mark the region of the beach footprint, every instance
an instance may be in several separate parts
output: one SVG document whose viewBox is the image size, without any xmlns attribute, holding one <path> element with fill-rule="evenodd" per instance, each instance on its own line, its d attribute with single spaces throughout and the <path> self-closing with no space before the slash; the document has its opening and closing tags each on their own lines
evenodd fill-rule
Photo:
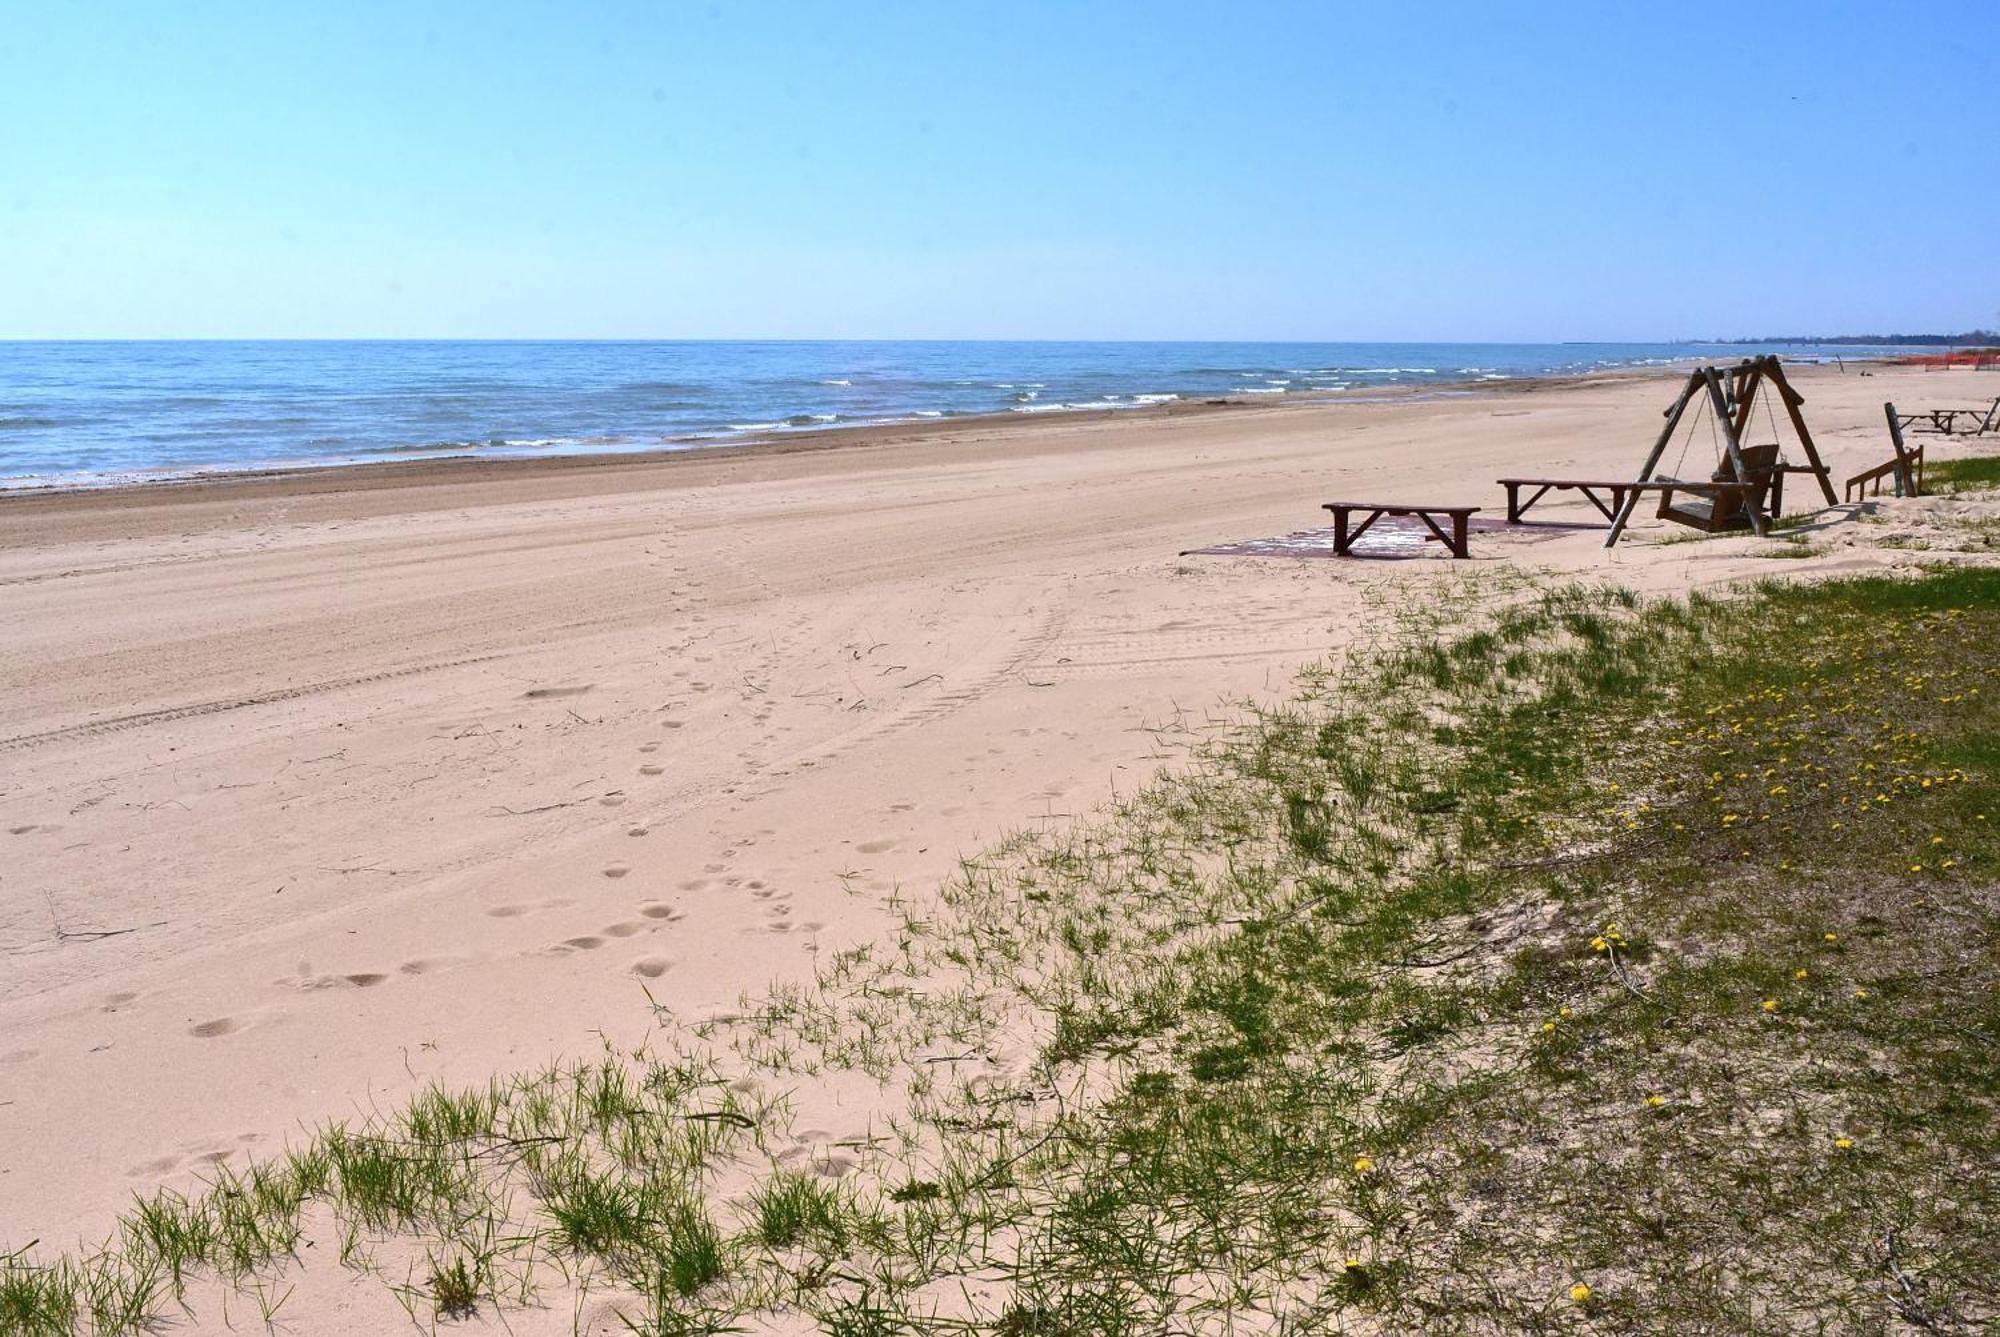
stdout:
<svg viewBox="0 0 2000 1337">
<path fill-rule="evenodd" d="M 657 979 L 664 975 L 672 967 L 672 962 L 669 958 L 661 956 L 647 956 L 635 960 L 629 968 L 632 974 L 643 979 Z"/>
<path fill-rule="evenodd" d="M 235 1018 L 225 1017 L 197 1023 L 189 1028 L 188 1033 L 192 1037 L 206 1039 L 220 1038 L 237 1033 L 244 1028 L 244 1023 Z"/>
</svg>

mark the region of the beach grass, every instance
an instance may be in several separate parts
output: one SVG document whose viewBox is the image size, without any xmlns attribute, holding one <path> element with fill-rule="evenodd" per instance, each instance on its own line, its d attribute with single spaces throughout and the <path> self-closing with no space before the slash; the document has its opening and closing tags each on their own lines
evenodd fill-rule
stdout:
<svg viewBox="0 0 2000 1337">
<path fill-rule="evenodd" d="M 1980 455 L 1956 459 L 1930 462 L 1925 469 L 1924 483 L 1927 491 L 1944 495 L 2000 488 L 2000 455 Z"/>
<path fill-rule="evenodd" d="M 272 1312 L 314 1237 L 350 1268 L 386 1277 L 420 1324 L 610 1293 L 634 1333 L 716 1332 L 789 1311 L 834 1334 L 1492 1330 L 1603 1331 L 1981 1330 L 2000 1316 L 2000 871 L 2000 571 L 1937 568 L 1914 577 L 1763 584 L 1734 596 L 1648 602 L 1617 588 L 1472 581 L 1383 621 L 1384 639 L 1305 673 L 1282 708 L 1235 707 L 1161 735 L 1185 762 L 1136 795 L 1071 825 L 1024 834 L 972 859 L 934 896 L 895 900 L 896 933 L 824 955 L 816 982 L 750 996 L 733 1017 L 692 1026 L 664 1012 L 650 1045 L 462 1091 L 428 1090 L 390 1117 L 324 1129 L 282 1158 L 220 1174 L 205 1193 L 144 1198 L 102 1249 L 0 1261 L 0 1333 L 126 1332 L 226 1287 Z M 839 1156 L 793 1130 L 789 1102 L 823 1082 L 874 1082 L 879 1113 Z"/>
</svg>

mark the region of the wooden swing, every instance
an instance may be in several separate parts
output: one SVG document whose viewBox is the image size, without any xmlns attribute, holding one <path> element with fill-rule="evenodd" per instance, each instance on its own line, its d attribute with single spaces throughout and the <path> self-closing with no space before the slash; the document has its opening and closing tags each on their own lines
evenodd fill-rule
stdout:
<svg viewBox="0 0 2000 1337">
<path fill-rule="evenodd" d="M 1645 491 L 1661 493 L 1657 516 L 1707 532 L 1748 529 L 1763 537 L 1781 511 L 1783 479 L 1788 472 L 1813 473 L 1829 505 L 1837 504 L 1828 469 L 1820 458 L 1800 410 L 1804 398 L 1790 387 L 1777 357 L 1766 354 L 1724 370 L 1710 365 L 1692 372 L 1673 405 L 1665 412 L 1666 424 L 1620 506 L 1604 546 L 1615 545 Z M 1720 461 L 1707 480 L 1689 480 L 1655 473 L 1685 419 L 1688 428 L 1675 469 L 1678 474 L 1704 415 Z M 1774 441 L 1744 446 L 1758 398 L 1767 386 L 1775 389 L 1809 464 L 1793 464 L 1780 459 L 1777 416 L 1766 396 L 1764 413 Z"/>
</svg>

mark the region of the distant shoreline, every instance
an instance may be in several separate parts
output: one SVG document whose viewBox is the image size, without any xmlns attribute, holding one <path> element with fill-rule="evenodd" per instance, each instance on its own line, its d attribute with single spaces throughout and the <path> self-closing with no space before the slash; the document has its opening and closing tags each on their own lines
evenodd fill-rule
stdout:
<svg viewBox="0 0 2000 1337">
<path fill-rule="evenodd" d="M 1666 367 L 1634 367 L 1496 381 L 1469 380 L 1351 391 L 1299 392 L 1265 401 L 1244 398 L 1186 399 L 1123 408 L 1081 409 L 1032 414 L 1010 411 L 778 431 L 732 440 L 706 440 L 642 450 L 561 453 L 542 456 L 482 456 L 471 452 L 370 460 L 201 470 L 111 481 L 0 488 L 0 511 L 30 508 L 34 502 L 119 504 L 284 493 L 303 495 L 600 472 L 738 464 L 768 458 L 924 444 L 963 434 L 1022 436 L 1113 421 L 1126 422 L 1229 415 L 1257 418 L 1337 404 L 1415 403 L 1431 399 L 1483 397 L 1510 398 L 1588 384 L 1672 374 Z"/>
<path fill-rule="evenodd" d="M 1150 394 L 1128 391 L 1104 396 L 1121 402 L 1091 403 L 1046 402 L 989 411 L 910 412 L 849 421 L 772 423 L 763 429 L 664 435 L 655 443 L 594 447 L 586 441 L 535 452 L 510 442 L 490 450 L 475 442 L 383 448 L 373 454 L 247 461 L 239 465 L 197 465 L 17 475 L 0 481 L 0 505 L 17 505 L 30 498 L 87 493 L 124 493 L 269 483 L 313 491 L 382 486 L 437 477 L 524 476 L 705 458 L 718 460 L 929 440 L 957 432 L 1018 432 L 1041 426 L 1224 411 L 1265 412 L 1289 406 L 1470 395 L 1515 394 L 1595 379 L 1656 375 L 1716 356 L 1689 350 L 1686 355 L 1576 370 L 1471 374 L 1335 386 L 1290 383 L 1269 389 L 1257 386 L 1213 393 L 1181 392 Z M 1849 357 L 1844 361 L 1879 360 L 1893 356 L 1893 349 L 1875 348 L 1867 358 Z M 0 470 L 6 467 L 4 436 L 0 436 Z"/>
</svg>

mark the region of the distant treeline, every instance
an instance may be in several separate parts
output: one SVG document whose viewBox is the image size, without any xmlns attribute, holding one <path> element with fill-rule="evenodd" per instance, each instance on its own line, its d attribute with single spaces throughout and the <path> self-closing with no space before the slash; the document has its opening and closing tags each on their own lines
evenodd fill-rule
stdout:
<svg viewBox="0 0 2000 1337">
<path fill-rule="evenodd" d="M 1791 336 L 1779 338 L 1736 339 L 1723 342 L 1735 344 L 1852 345 L 1984 346 L 2000 344 L 2000 332 L 1983 329 L 1954 334 L 1876 334 L 1833 336 Z"/>
</svg>

